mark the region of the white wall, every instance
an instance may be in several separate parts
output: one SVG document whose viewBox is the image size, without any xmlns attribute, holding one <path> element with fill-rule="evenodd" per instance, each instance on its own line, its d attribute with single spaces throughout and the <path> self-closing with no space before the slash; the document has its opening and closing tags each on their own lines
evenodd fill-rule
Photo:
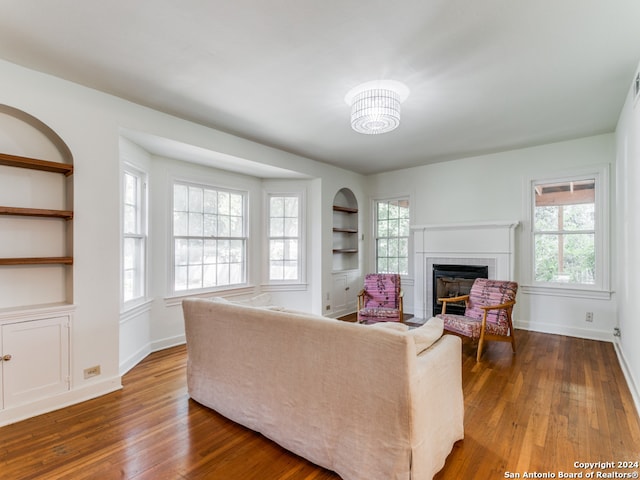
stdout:
<svg viewBox="0 0 640 480">
<path fill-rule="evenodd" d="M 597 164 L 613 165 L 615 158 L 615 146 L 613 133 L 576 140 L 440 163 L 375 175 L 369 178 L 369 195 L 375 198 L 395 195 L 399 192 L 409 192 L 411 196 L 412 224 L 423 225 L 490 221 L 520 221 L 521 225 L 516 231 L 516 255 L 521 261 L 516 264 L 515 279 L 524 285 L 528 282 L 522 277 L 523 245 L 522 225 L 526 223 L 527 217 L 523 193 L 524 184 L 529 177 L 540 177 Z M 614 299 L 581 298 L 526 294 L 520 291 L 514 317 L 516 327 L 532 330 L 598 339 L 611 340 L 616 320 Z M 594 323 L 587 323 L 584 316 L 587 311 L 594 312 Z"/>
<path fill-rule="evenodd" d="M 636 343 L 640 338 L 640 249 L 640 194 L 637 188 L 640 183 L 640 104 L 633 97 L 633 89 L 630 89 L 620 117 L 616 132 L 617 160 L 617 172 L 616 179 L 617 191 L 616 202 L 617 222 L 616 226 L 617 236 L 617 306 L 617 314 L 621 336 L 616 341 L 618 352 L 635 400 L 636 407 L 640 413 L 640 349 Z"/>
<path fill-rule="evenodd" d="M 312 251 L 309 274 L 312 309 L 319 313 L 322 307 L 322 293 L 330 290 L 331 268 L 330 250 L 331 203 L 336 191 L 345 186 L 362 193 L 365 179 L 360 175 L 249 141 L 164 114 L 64 80 L 27 69 L 5 61 L 0 61 L 0 102 L 24 111 L 36 117 L 53 129 L 68 145 L 74 157 L 74 239 L 73 296 L 75 309 L 72 339 L 72 392 L 66 396 L 51 400 L 50 409 L 117 389 L 120 385 L 121 357 L 119 353 L 121 341 L 126 350 L 121 359 L 126 360 L 144 345 L 145 339 L 127 344 L 121 339 L 120 290 L 120 149 L 119 140 L 121 128 L 147 133 L 229 155 L 300 172 L 315 180 L 311 182 L 310 190 L 320 201 L 311 205 L 314 215 Z M 154 300 L 151 316 L 133 329 L 135 335 L 147 335 L 143 322 L 148 322 L 152 344 L 160 344 L 182 335 L 175 310 L 170 315 L 158 314 Z M 101 365 L 101 376 L 83 379 L 83 369 L 95 365 Z M 153 239 L 153 249 L 160 248 Z"/>
</svg>

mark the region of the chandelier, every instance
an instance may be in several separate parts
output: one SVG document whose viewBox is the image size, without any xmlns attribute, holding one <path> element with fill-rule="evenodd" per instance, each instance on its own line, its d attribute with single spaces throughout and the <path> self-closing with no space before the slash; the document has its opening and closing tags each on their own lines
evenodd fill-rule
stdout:
<svg viewBox="0 0 640 480">
<path fill-rule="evenodd" d="M 379 134 L 389 132 L 398 127 L 400 123 L 400 105 L 408 96 L 409 90 L 405 85 L 396 81 L 382 80 L 364 83 L 350 90 L 345 97 L 345 101 L 351 108 L 351 126 L 357 132 L 365 134 Z"/>
</svg>

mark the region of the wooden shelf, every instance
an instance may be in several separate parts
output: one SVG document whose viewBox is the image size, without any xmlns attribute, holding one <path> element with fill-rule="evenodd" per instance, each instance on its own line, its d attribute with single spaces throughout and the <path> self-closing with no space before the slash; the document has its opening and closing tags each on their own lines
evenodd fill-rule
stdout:
<svg viewBox="0 0 640 480">
<path fill-rule="evenodd" d="M 21 258 L 0 258 L 0 265 L 49 265 L 56 264 L 73 265 L 73 257 L 23 257 Z"/>
<path fill-rule="evenodd" d="M 14 207 L 0 206 L 0 215 L 30 216 L 60 218 L 67 220 L 71 220 L 73 217 L 73 211 L 67 210 L 58 210 L 42 209 L 26 208 Z"/>
<path fill-rule="evenodd" d="M 333 232 L 344 233 L 351 233 L 353 234 L 358 233 L 358 230 L 353 228 L 342 228 L 334 227 L 333 230 Z"/>
<path fill-rule="evenodd" d="M 335 211 L 347 213 L 356 213 L 358 212 L 358 208 L 340 206 L 338 205 L 333 205 L 333 210 Z"/>
<path fill-rule="evenodd" d="M 15 167 L 38 170 L 56 173 L 60 173 L 68 176 L 73 173 L 73 165 L 30 158 L 1 153 L 0 154 L 0 165 Z"/>
<path fill-rule="evenodd" d="M 356 253 L 359 251 L 355 248 L 349 248 L 345 249 L 333 249 L 333 253 Z"/>
</svg>

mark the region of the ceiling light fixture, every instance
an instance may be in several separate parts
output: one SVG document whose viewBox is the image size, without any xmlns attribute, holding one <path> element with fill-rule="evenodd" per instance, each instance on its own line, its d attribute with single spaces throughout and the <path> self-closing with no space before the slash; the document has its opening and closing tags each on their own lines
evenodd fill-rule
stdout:
<svg viewBox="0 0 640 480">
<path fill-rule="evenodd" d="M 378 80 L 364 83 L 350 90 L 345 97 L 345 101 L 351 108 L 351 126 L 357 132 L 365 134 L 379 134 L 389 132 L 398 127 L 400 122 L 400 104 L 409 96 L 409 89 L 400 82 L 389 80 Z"/>
</svg>

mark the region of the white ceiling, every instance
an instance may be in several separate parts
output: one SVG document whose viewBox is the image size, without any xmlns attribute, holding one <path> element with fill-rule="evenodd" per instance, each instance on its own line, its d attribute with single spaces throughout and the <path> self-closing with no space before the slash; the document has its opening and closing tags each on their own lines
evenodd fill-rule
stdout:
<svg viewBox="0 0 640 480">
<path fill-rule="evenodd" d="M 55 0 L 0 0 L 0 58 L 110 93 L 153 108 L 297 154 L 367 174 L 613 131 L 640 57 L 640 0 L 207 0 Z M 411 92 L 403 106 L 400 128 L 385 135 L 362 135 L 351 131 L 345 93 L 361 82 L 388 78 L 406 83 Z"/>
</svg>

